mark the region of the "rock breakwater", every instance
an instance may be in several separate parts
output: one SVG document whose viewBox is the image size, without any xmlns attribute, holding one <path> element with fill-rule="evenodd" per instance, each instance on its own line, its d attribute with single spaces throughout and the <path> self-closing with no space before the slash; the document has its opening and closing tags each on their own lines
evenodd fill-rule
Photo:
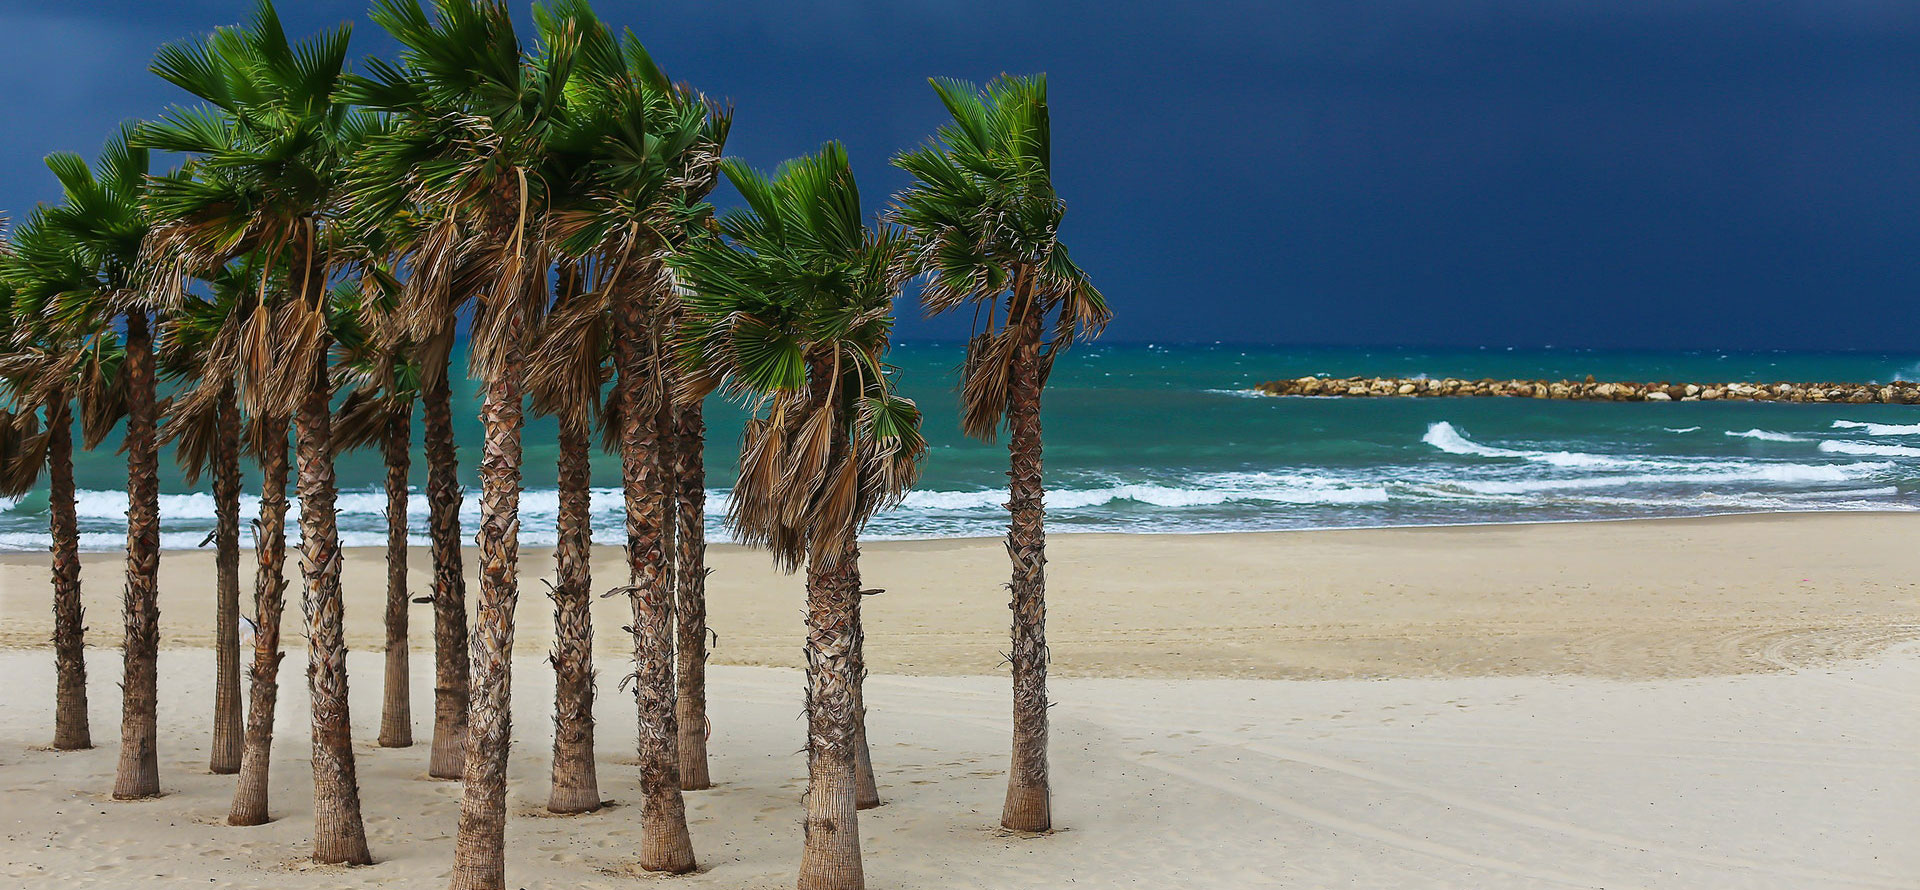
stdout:
<svg viewBox="0 0 1920 890">
<path fill-rule="evenodd" d="M 1886 384 L 1778 382 L 1671 383 L 1597 382 L 1591 375 L 1584 380 L 1556 380 L 1360 377 L 1339 378 L 1310 376 L 1259 383 L 1252 388 L 1263 395 L 1333 397 L 1499 397 L 1601 401 L 1713 401 L 1722 400 L 1783 402 L 1920 404 L 1920 382 L 1901 381 Z"/>
</svg>

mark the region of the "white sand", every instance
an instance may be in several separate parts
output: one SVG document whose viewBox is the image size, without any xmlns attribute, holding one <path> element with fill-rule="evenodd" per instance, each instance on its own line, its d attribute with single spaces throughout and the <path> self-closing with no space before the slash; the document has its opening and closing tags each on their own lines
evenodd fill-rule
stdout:
<svg viewBox="0 0 1920 890">
<path fill-rule="evenodd" d="M 1006 694 L 997 679 L 876 677 L 870 687 L 874 749 L 887 805 L 860 818 L 872 888 L 1012 887 L 1723 888 L 1919 888 L 1920 872 L 1920 648 L 1906 647 L 1842 667 L 1723 678 L 1634 682 L 1536 677 L 1310 681 L 1069 679 L 1057 682 L 1053 748 L 1059 833 L 1046 838 L 1011 838 L 993 831 L 1004 781 Z M 451 863 L 458 786 L 424 778 L 425 749 L 371 748 L 378 715 L 377 655 L 355 653 L 354 713 L 365 811 L 377 865 L 348 871 L 303 862 L 311 821 L 301 660 L 289 658 L 273 786 L 275 823 L 252 829 L 221 825 L 234 780 L 204 773 L 211 655 L 199 650 L 163 652 L 162 799 L 134 803 L 110 802 L 117 706 L 109 652 L 95 652 L 96 750 L 62 754 L 39 748 L 50 734 L 51 661 L 42 652 L 1 652 L 0 879 L 15 887 L 435 887 Z M 798 852 L 802 767 L 797 674 L 782 669 L 722 667 L 713 670 L 715 789 L 687 798 L 703 873 L 671 881 L 625 874 L 636 853 L 639 813 L 631 805 L 573 818 L 539 817 L 548 769 L 550 673 L 524 657 L 517 663 L 509 879 L 521 887 L 790 887 Z M 605 797 L 636 800 L 631 699 L 611 692 L 621 661 L 602 662 L 600 778 Z"/>
<path fill-rule="evenodd" d="M 1004 617 L 995 541 L 870 545 L 868 576 L 891 592 L 870 601 L 878 675 L 869 682 L 874 753 L 887 805 L 861 817 L 869 887 L 1732 888 L 1920 888 L 1920 550 L 1920 516 L 1804 516 L 1670 522 L 1197 537 L 1061 537 L 1056 544 L 1053 636 L 1063 675 L 1053 683 L 1057 834 L 1036 839 L 996 832 L 1007 752 L 1008 690 L 995 671 Z M 376 866 L 346 870 L 307 864 L 311 798 L 301 639 L 285 664 L 269 826 L 224 826 L 234 779 L 205 774 L 214 662 L 195 635 L 212 614 L 196 559 L 168 554 L 162 660 L 162 799 L 130 803 L 109 801 L 118 731 L 118 651 L 90 650 L 95 751 L 50 752 L 53 658 L 43 648 L 0 649 L 0 887 L 441 887 L 451 863 L 459 787 L 425 779 L 432 660 L 415 659 L 415 748 L 375 749 L 381 659 L 365 644 L 377 631 L 378 553 L 350 556 L 353 702 L 365 810 Z M 798 581 L 776 577 L 736 550 L 716 553 L 715 622 L 723 638 L 711 675 L 715 790 L 688 795 L 694 842 L 705 871 L 682 879 L 632 875 L 640 816 L 632 805 L 571 819 L 540 816 L 549 770 L 551 674 L 541 659 L 549 604 L 532 588 L 523 599 L 508 844 L 510 887 L 791 887 L 798 858 L 803 774 L 799 674 L 780 665 L 798 661 Z M 632 698 L 614 689 L 628 664 L 601 638 L 600 787 L 608 799 L 637 801 Z M 0 559 L 0 640 L 31 645 L 46 632 L 43 556 Z M 108 642 L 119 628 L 110 554 L 88 564 L 91 639 Z M 622 622 L 603 602 L 596 615 L 603 630 Z"/>
</svg>

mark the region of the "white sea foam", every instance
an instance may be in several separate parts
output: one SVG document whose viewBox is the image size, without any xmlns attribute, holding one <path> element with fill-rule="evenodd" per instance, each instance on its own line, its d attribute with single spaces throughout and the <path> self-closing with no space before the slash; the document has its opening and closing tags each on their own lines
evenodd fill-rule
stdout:
<svg viewBox="0 0 1920 890">
<path fill-rule="evenodd" d="M 1453 480 L 1444 486 L 1471 493 L 1506 495 L 1632 487 L 1699 486 L 1737 484 L 1805 485 L 1839 484 L 1867 477 L 1885 464 L 1870 470 L 1866 464 L 1831 465 L 1756 463 L 1744 466 L 1708 465 L 1701 472 L 1681 473 L 1612 474 L 1567 478 L 1511 480 Z"/>
<path fill-rule="evenodd" d="M 1852 429 L 1859 430 L 1868 435 L 1877 436 L 1914 435 L 1920 434 L 1920 424 L 1889 424 L 1841 420 L 1837 420 L 1832 423 L 1832 429 Z"/>
<path fill-rule="evenodd" d="M 1267 394 L 1255 389 L 1204 389 L 1204 393 L 1244 398 L 1268 398 Z"/>
<path fill-rule="evenodd" d="M 1743 431 L 1726 431 L 1725 436 L 1744 438 L 1770 442 L 1785 443 L 1802 443 L 1812 441 L 1795 435 L 1754 428 Z"/>
<path fill-rule="evenodd" d="M 1679 428 L 1664 428 L 1667 432 L 1679 434 L 1692 433 L 1700 430 L 1702 427 L 1696 426 L 1691 427 Z"/>
<path fill-rule="evenodd" d="M 1213 476 L 1211 485 L 1178 486 L 1157 484 L 1125 484 L 1102 488 L 1056 489 L 1045 492 L 1045 506 L 1051 510 L 1082 510 L 1125 502 L 1166 507 L 1212 506 L 1237 502 L 1262 502 L 1297 505 L 1382 503 L 1390 497 L 1384 485 L 1337 485 L 1306 483 L 1281 477 L 1256 478 L 1262 474 L 1247 474 L 1239 481 L 1222 478 L 1231 474 Z M 912 491 L 897 510 L 954 511 L 1003 510 L 1008 496 L 1002 489 L 975 491 Z"/>
<path fill-rule="evenodd" d="M 1470 440 L 1448 421 L 1432 423 L 1421 440 L 1425 443 L 1450 454 L 1501 458 L 1523 459 L 1561 467 L 1580 468 L 1618 467 L 1635 465 L 1636 460 L 1582 452 L 1523 450 L 1484 445 Z"/>
<path fill-rule="evenodd" d="M 1920 448 L 1898 445 L 1858 442 L 1839 440 L 1826 440 L 1819 443 L 1819 450 L 1831 453 L 1857 455 L 1911 457 L 1920 457 Z"/>
</svg>

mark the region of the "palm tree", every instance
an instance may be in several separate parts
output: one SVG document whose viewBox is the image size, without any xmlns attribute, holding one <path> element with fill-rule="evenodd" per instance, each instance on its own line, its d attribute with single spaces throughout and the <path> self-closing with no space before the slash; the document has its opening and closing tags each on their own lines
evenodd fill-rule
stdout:
<svg viewBox="0 0 1920 890">
<path fill-rule="evenodd" d="M 555 670 L 555 736 L 548 810 L 555 813 L 591 812 L 601 807 L 594 756 L 594 673 L 592 661 L 591 586 L 591 478 L 590 455 L 592 430 L 601 409 L 600 396 L 605 379 L 608 327 L 604 299 L 587 287 L 581 262 L 562 261 L 556 277 L 556 300 L 529 356 L 528 386 L 534 411 L 557 418 L 559 427 L 557 543 L 555 549 L 556 575 L 550 591 L 555 607 L 556 642 L 549 660 Z"/>
<path fill-rule="evenodd" d="M 548 205 L 546 180 L 540 175 L 547 138 L 558 117 L 577 39 L 572 33 L 543 34 L 542 53 L 524 54 L 504 4 L 474 0 L 437 0 L 431 17 L 416 0 L 379 0 L 370 16 L 403 46 L 400 66 L 370 60 L 367 76 L 354 78 L 349 93 L 362 105 L 396 117 L 393 128 L 368 146 L 356 198 L 361 219 L 378 219 L 403 206 L 430 207 L 443 214 L 429 235 L 428 255 L 450 249 L 457 238 L 485 262 L 487 284 L 475 309 L 470 351 L 473 366 L 485 383 L 481 526 L 478 535 L 482 574 L 473 648 L 473 681 L 462 805 L 452 884 L 456 888 L 504 888 L 505 783 L 509 738 L 510 662 L 518 593 L 518 524 L 524 361 L 529 335 L 546 308 L 548 256 L 538 232 Z"/>
<path fill-rule="evenodd" d="M 682 790 L 702 790 L 713 787 L 708 755 L 708 727 L 705 675 L 708 650 L 705 595 L 706 567 L 704 446 L 705 442 L 704 405 L 699 401 L 674 405 L 675 544 L 674 573 L 676 632 L 676 720 Z"/>
<path fill-rule="evenodd" d="M 450 363 L 456 329 L 451 309 L 438 315 L 442 325 L 420 340 L 421 394 L 423 452 L 428 464 L 427 495 L 430 546 L 434 571 L 432 603 L 434 613 L 435 679 L 434 733 L 429 762 L 429 777 L 459 780 L 464 772 L 470 690 L 470 656 L 463 546 L 460 515 L 463 493 L 458 472 L 458 453 L 452 421 Z M 449 308 L 465 300 L 448 299 Z"/>
<path fill-rule="evenodd" d="M 610 432 L 618 433 L 626 511 L 636 673 L 644 827 L 640 866 L 651 871 L 684 872 L 696 866 L 685 818 L 678 694 L 675 678 L 674 521 L 677 513 L 674 410 L 668 395 L 673 368 L 661 349 L 676 310 L 671 275 L 663 260 L 693 222 L 709 213 L 702 200 L 715 184 L 715 165 L 730 125 L 730 114 L 690 89 L 672 86 L 632 33 L 617 40 L 584 3 L 569 2 L 541 15 L 547 30 L 568 29 L 582 40 L 571 95 L 574 113 L 560 148 L 586 152 L 580 183 L 554 214 L 553 236 L 559 252 L 595 261 L 599 290 L 610 310 L 616 383 L 609 407 Z M 698 710 L 701 777 L 704 781 L 704 706 Z"/>
<path fill-rule="evenodd" d="M 406 270 L 412 273 L 403 279 L 381 282 L 387 303 L 382 319 L 391 336 L 412 344 L 408 362 L 417 372 L 424 455 L 428 464 L 426 490 L 429 538 L 433 572 L 431 601 L 434 617 L 434 728 L 427 775 L 437 779 L 459 780 L 464 775 L 470 694 L 470 659 L 463 544 L 460 515 L 463 495 L 453 423 L 450 369 L 461 308 L 472 303 L 487 274 L 484 258 L 459 231 L 459 220 L 452 221 L 454 236 L 438 226 L 449 224 L 423 209 L 402 204 L 382 205 L 379 218 L 361 219 L 350 229 L 357 232 L 379 231 L 385 237 L 391 268 L 380 277 Z M 388 172 L 375 168 L 355 175 L 377 180 Z"/>
<path fill-rule="evenodd" d="M 351 326 L 356 348 L 348 349 L 336 372 L 349 391 L 337 412 L 333 433 L 337 453 L 379 445 L 385 469 L 388 583 L 385 604 L 385 669 L 382 715 L 378 743 L 383 747 L 410 747 L 413 743 L 411 711 L 408 617 L 408 521 L 413 406 L 419 395 L 419 369 L 412 361 L 413 343 L 392 319 L 399 284 L 392 275 L 384 233 L 359 232 L 360 240 L 372 242 L 362 247 L 363 281 L 352 290 L 356 302 L 341 318 Z"/>
<path fill-rule="evenodd" d="M 253 643 L 244 735 L 238 760 L 238 781 L 228 817 L 229 825 L 250 826 L 269 822 L 268 776 L 278 690 L 278 669 L 284 656 L 279 645 L 284 607 L 288 465 L 288 418 L 251 415 L 245 423 L 229 422 L 234 446 L 256 460 L 262 475 L 258 516 L 253 524 L 255 557 Z M 262 287 L 274 295 L 286 292 L 285 269 L 266 268 L 258 254 L 250 254 L 207 275 L 208 299 L 189 301 L 175 311 L 167 357 L 187 384 L 174 397 L 175 416 L 205 415 L 207 401 L 225 408 L 235 401 L 235 380 L 245 381 L 243 344 L 255 311 L 263 311 L 257 295 Z M 196 431 L 180 442 L 208 442 L 212 434 Z M 222 603 L 222 626 L 239 624 L 238 616 L 227 617 Z"/>
<path fill-rule="evenodd" d="M 289 421 L 285 418 L 255 418 L 248 425 L 248 449 L 257 461 L 262 476 L 258 517 L 254 522 L 256 560 L 253 658 L 249 673 L 248 721 L 239 775 L 228 818 L 230 826 L 264 825 L 270 818 L 268 806 L 268 778 L 278 685 L 278 669 L 284 655 L 279 645 L 287 582 L 285 578 L 287 493 L 289 478 L 288 443 Z"/>
<path fill-rule="evenodd" d="M 254 523 L 256 560 L 255 579 L 255 631 L 249 693 L 247 730 L 238 782 L 228 818 L 229 825 L 248 826 L 269 822 L 268 783 L 279 665 L 283 657 L 280 641 L 286 583 L 285 579 L 287 492 L 289 477 L 288 446 L 289 420 L 285 417 L 255 417 L 248 425 L 244 441 L 258 464 L 262 478 L 259 501 L 259 514 Z"/>
<path fill-rule="evenodd" d="M 777 565 L 790 572 L 804 564 L 807 572 L 807 692 L 809 783 L 806 796 L 805 847 L 798 884 L 804 890 L 843 890 L 863 887 L 856 803 L 855 752 L 855 606 L 847 556 L 859 529 L 873 511 L 902 497 L 910 487 L 925 449 L 914 404 L 893 392 L 883 361 L 892 325 L 890 309 L 899 288 L 899 242 L 889 227 L 867 228 L 861 217 L 858 191 L 843 148 L 831 142 L 817 155 L 790 161 L 769 178 L 731 161 L 722 170 L 747 202 L 747 210 L 728 214 L 718 226 L 725 237 L 694 240 L 673 262 L 689 286 L 676 350 L 690 373 L 679 399 L 684 403 L 721 389 L 755 408 L 742 439 L 740 476 L 729 505 L 729 521 L 741 542 L 770 550 Z"/>
<path fill-rule="evenodd" d="M 117 377 L 124 394 L 127 421 L 124 444 L 128 462 L 128 557 L 124 607 L 122 741 L 113 794 L 115 799 L 138 799 L 159 795 L 157 740 L 157 686 L 159 515 L 154 362 L 154 320 L 171 302 L 138 278 L 141 244 L 148 232 L 148 221 L 142 205 L 148 186 L 147 151 L 129 146 L 125 130 L 108 142 L 95 172 L 78 156 L 58 152 L 46 160 L 63 186 L 65 200 L 38 216 L 47 236 L 64 242 L 87 275 L 73 287 L 46 295 L 46 304 L 28 311 L 30 315 L 54 318 L 69 334 L 96 329 L 106 317 L 119 316 L 123 320 L 125 354 Z"/>
<path fill-rule="evenodd" d="M 1011 588 L 1014 713 L 1012 764 L 1001 825 L 1012 830 L 1040 832 L 1052 829 L 1048 780 L 1043 490 L 1040 396 L 1054 359 L 1075 337 L 1094 337 L 1111 316 L 1103 298 L 1057 238 L 1064 207 L 1051 184 L 1048 111 L 1045 78 L 1002 76 L 981 90 L 969 83 L 936 78 L 932 85 L 952 117 L 928 146 L 896 156 L 894 164 L 914 176 L 914 184 L 898 197 L 896 215 L 909 231 L 908 271 L 926 277 L 921 300 L 931 314 L 972 306 L 977 330 L 968 345 L 961 391 L 963 431 L 990 441 L 1005 418 L 1011 454 L 1008 551 L 1013 565 Z"/>
<path fill-rule="evenodd" d="M 230 265 L 209 276 L 211 299 L 188 299 L 172 314 L 167 345 L 160 355 L 160 369 L 176 383 L 177 394 L 169 400 L 161 441 L 172 444 L 189 484 L 195 484 L 208 469 L 212 469 L 216 522 L 213 538 L 216 544 L 216 694 L 210 770 L 219 775 L 240 771 L 244 734 L 240 684 L 239 541 L 241 422 L 234 383 L 237 357 L 231 347 L 242 331 L 235 308 L 245 302 L 249 281 L 243 269 Z"/>
<path fill-rule="evenodd" d="M 0 280 L 9 292 L 0 312 L 0 337 L 10 349 L 0 360 L 0 391 L 11 417 L 0 423 L 0 494 L 14 497 L 34 487 L 43 468 L 48 477 L 48 505 L 52 558 L 56 683 L 54 749 L 74 750 L 92 747 L 88 710 L 75 479 L 73 467 L 74 400 L 79 399 L 83 447 L 96 447 L 124 412 L 124 394 L 116 385 L 123 353 L 117 336 L 95 315 L 63 320 L 50 313 L 62 293 L 86 293 L 96 281 L 72 243 L 45 225 L 43 209 L 18 230 L 0 267 Z M 44 412 L 44 428 L 37 422 L 36 411 Z"/>
<path fill-rule="evenodd" d="M 171 280 L 216 269 L 255 250 L 265 256 L 257 303 L 239 343 L 243 396 L 256 416 L 293 417 L 301 507 L 303 602 L 307 623 L 315 789 L 315 860 L 359 865 L 371 862 L 361 816 L 348 706 L 331 410 L 332 278 L 336 266 L 332 212 L 343 177 L 343 161 L 379 122 L 349 109 L 335 95 L 345 64 L 350 24 L 296 45 L 289 42 L 271 2 L 261 0 L 248 26 L 218 29 L 212 36 L 162 47 L 153 66 L 155 72 L 208 104 L 207 108 L 175 110 L 139 132 L 144 146 L 191 155 L 188 171 L 154 180 L 148 202 L 158 222 L 146 248 L 146 259 Z M 286 290 L 272 290 L 266 270 L 286 264 Z"/>
</svg>

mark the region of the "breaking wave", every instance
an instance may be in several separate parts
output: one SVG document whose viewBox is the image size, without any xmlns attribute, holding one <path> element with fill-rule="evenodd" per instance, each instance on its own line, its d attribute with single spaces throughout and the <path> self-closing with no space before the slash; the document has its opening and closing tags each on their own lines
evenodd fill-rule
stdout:
<svg viewBox="0 0 1920 890">
<path fill-rule="evenodd" d="M 1726 431 L 1725 436 L 1752 439 L 1762 441 L 1785 443 L 1802 443 L 1812 441 L 1803 437 L 1756 428 L 1743 431 Z"/>
<path fill-rule="evenodd" d="M 1819 450 L 1823 452 L 1852 455 L 1903 457 L 1920 457 L 1920 448 L 1908 446 L 1835 440 L 1826 440 L 1819 443 Z"/>
<path fill-rule="evenodd" d="M 1920 434 L 1920 424 L 1888 424 L 1841 420 L 1835 420 L 1832 424 L 1833 429 L 1853 429 L 1862 431 L 1865 435 L 1880 436 L 1913 435 Z"/>
</svg>

